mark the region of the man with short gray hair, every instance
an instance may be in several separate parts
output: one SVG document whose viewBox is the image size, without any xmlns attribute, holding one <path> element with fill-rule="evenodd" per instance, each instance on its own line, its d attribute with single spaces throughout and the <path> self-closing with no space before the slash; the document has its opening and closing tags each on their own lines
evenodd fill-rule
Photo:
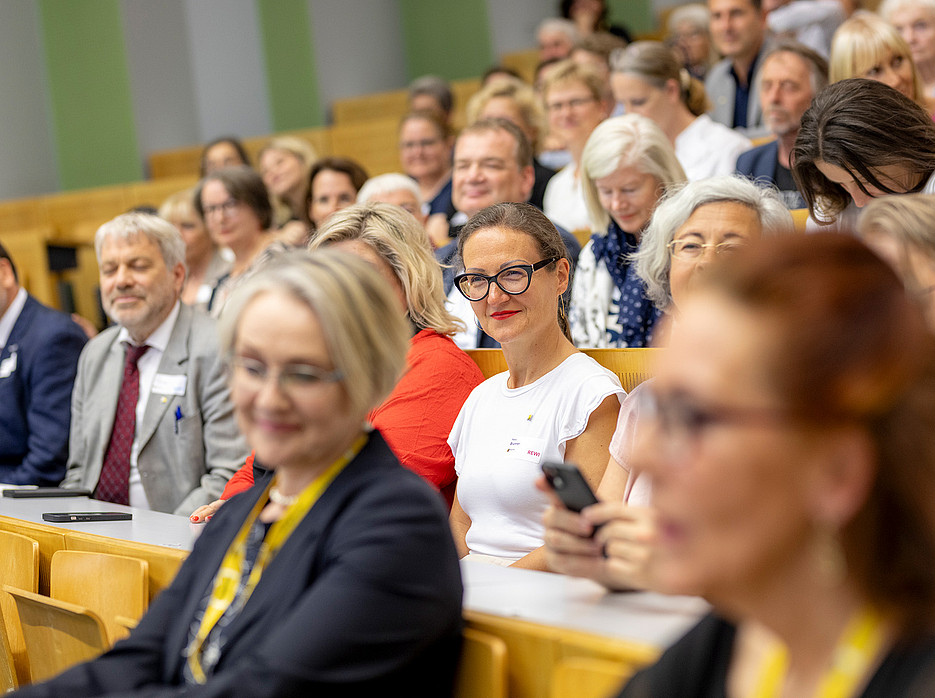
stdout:
<svg viewBox="0 0 935 698">
<path fill-rule="evenodd" d="M 96 499 L 183 515 L 218 498 L 230 476 L 245 460 L 249 452 L 237 429 L 219 351 L 214 321 L 179 302 L 185 275 L 184 244 L 178 231 L 166 221 L 148 214 L 128 213 L 104 224 L 97 232 L 95 242 L 99 266 L 102 304 L 116 325 L 89 341 L 80 358 L 73 393 L 68 469 L 62 487 L 87 487 Z"/>
<path fill-rule="evenodd" d="M 737 172 L 750 178 L 777 186 L 788 209 L 805 208 L 805 202 L 798 190 L 791 174 L 790 157 L 800 126 L 802 117 L 816 94 L 828 84 L 828 66 L 823 57 L 809 47 L 794 41 L 784 41 L 776 44 L 766 53 L 758 76 L 760 101 L 765 124 L 775 139 L 741 154 L 737 160 Z"/>
</svg>

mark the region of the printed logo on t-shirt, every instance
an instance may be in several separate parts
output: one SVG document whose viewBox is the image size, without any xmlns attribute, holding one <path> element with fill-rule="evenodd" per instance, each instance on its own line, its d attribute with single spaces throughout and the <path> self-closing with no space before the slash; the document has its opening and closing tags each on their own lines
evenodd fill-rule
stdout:
<svg viewBox="0 0 935 698">
<path fill-rule="evenodd" d="M 512 456 L 535 463 L 539 463 L 545 450 L 545 439 L 531 437 L 515 438 L 510 439 L 507 450 Z"/>
</svg>

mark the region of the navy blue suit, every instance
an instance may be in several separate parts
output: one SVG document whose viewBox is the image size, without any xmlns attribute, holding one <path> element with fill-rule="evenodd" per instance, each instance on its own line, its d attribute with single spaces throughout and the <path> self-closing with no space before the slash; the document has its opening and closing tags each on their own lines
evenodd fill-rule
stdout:
<svg viewBox="0 0 935 698">
<path fill-rule="evenodd" d="M 778 140 L 773 140 L 765 144 L 756 147 L 743 153 L 737 158 L 736 172 L 756 181 L 765 182 L 775 186 L 774 178 L 778 161 Z M 805 200 L 796 192 L 783 191 L 783 199 L 789 209 L 805 208 Z"/>
<path fill-rule="evenodd" d="M 83 331 L 67 315 L 47 307 L 29 296 L 0 355 L 0 482 L 11 484 L 57 485 L 64 477 L 68 452 L 71 396 L 79 355 L 87 339 Z"/>
</svg>

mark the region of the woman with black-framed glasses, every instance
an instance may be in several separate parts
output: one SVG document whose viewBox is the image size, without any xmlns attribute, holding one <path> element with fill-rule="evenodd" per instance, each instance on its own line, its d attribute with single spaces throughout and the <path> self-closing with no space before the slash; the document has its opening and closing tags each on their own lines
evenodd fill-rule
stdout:
<svg viewBox="0 0 935 698">
<path fill-rule="evenodd" d="M 455 459 L 458 481 L 450 522 L 460 556 L 506 565 L 545 570 L 542 516 L 549 503 L 545 495 L 534 487 L 544 461 L 576 462 L 592 485 L 599 481 L 606 463 L 606 451 L 624 393 L 616 376 L 577 350 L 570 340 L 561 296 L 569 284 L 570 266 L 560 234 L 542 212 L 528 204 L 502 203 L 484 209 L 473 216 L 459 234 L 459 253 L 465 271 L 454 278 L 457 289 L 470 301 L 481 328 L 500 344 L 509 370 L 487 380 L 472 391 L 458 416 L 448 441 Z"/>
</svg>

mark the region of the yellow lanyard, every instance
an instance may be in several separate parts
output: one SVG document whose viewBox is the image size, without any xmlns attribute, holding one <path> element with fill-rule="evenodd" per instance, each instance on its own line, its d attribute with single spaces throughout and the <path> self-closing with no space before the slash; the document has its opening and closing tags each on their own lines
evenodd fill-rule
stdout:
<svg viewBox="0 0 935 698">
<path fill-rule="evenodd" d="M 269 491 L 276 483 L 275 475 L 251 511 L 227 551 L 214 580 L 212 592 L 207 604 L 198 632 L 186 650 L 188 665 L 196 682 L 202 685 L 207 680 L 201 662 L 201 655 L 205 641 L 234 601 L 241 583 L 248 536 L 258 516 L 269 500 Z M 272 524 L 261 546 L 243 591 L 243 604 L 247 601 L 258 583 L 265 568 L 334 479 L 357 454 L 367 441 L 368 435 L 363 433 L 343 455 L 328 467 L 326 471 L 304 489 L 282 518 Z"/>
<path fill-rule="evenodd" d="M 816 698 L 850 698 L 867 673 L 882 648 L 887 636 L 885 625 L 880 615 L 868 608 L 864 608 L 849 623 L 835 649 L 832 668 L 825 674 L 816 693 Z M 758 698 L 775 698 L 780 695 L 788 666 L 788 657 L 785 648 L 777 643 L 769 652 L 763 665 L 754 695 Z"/>
</svg>

